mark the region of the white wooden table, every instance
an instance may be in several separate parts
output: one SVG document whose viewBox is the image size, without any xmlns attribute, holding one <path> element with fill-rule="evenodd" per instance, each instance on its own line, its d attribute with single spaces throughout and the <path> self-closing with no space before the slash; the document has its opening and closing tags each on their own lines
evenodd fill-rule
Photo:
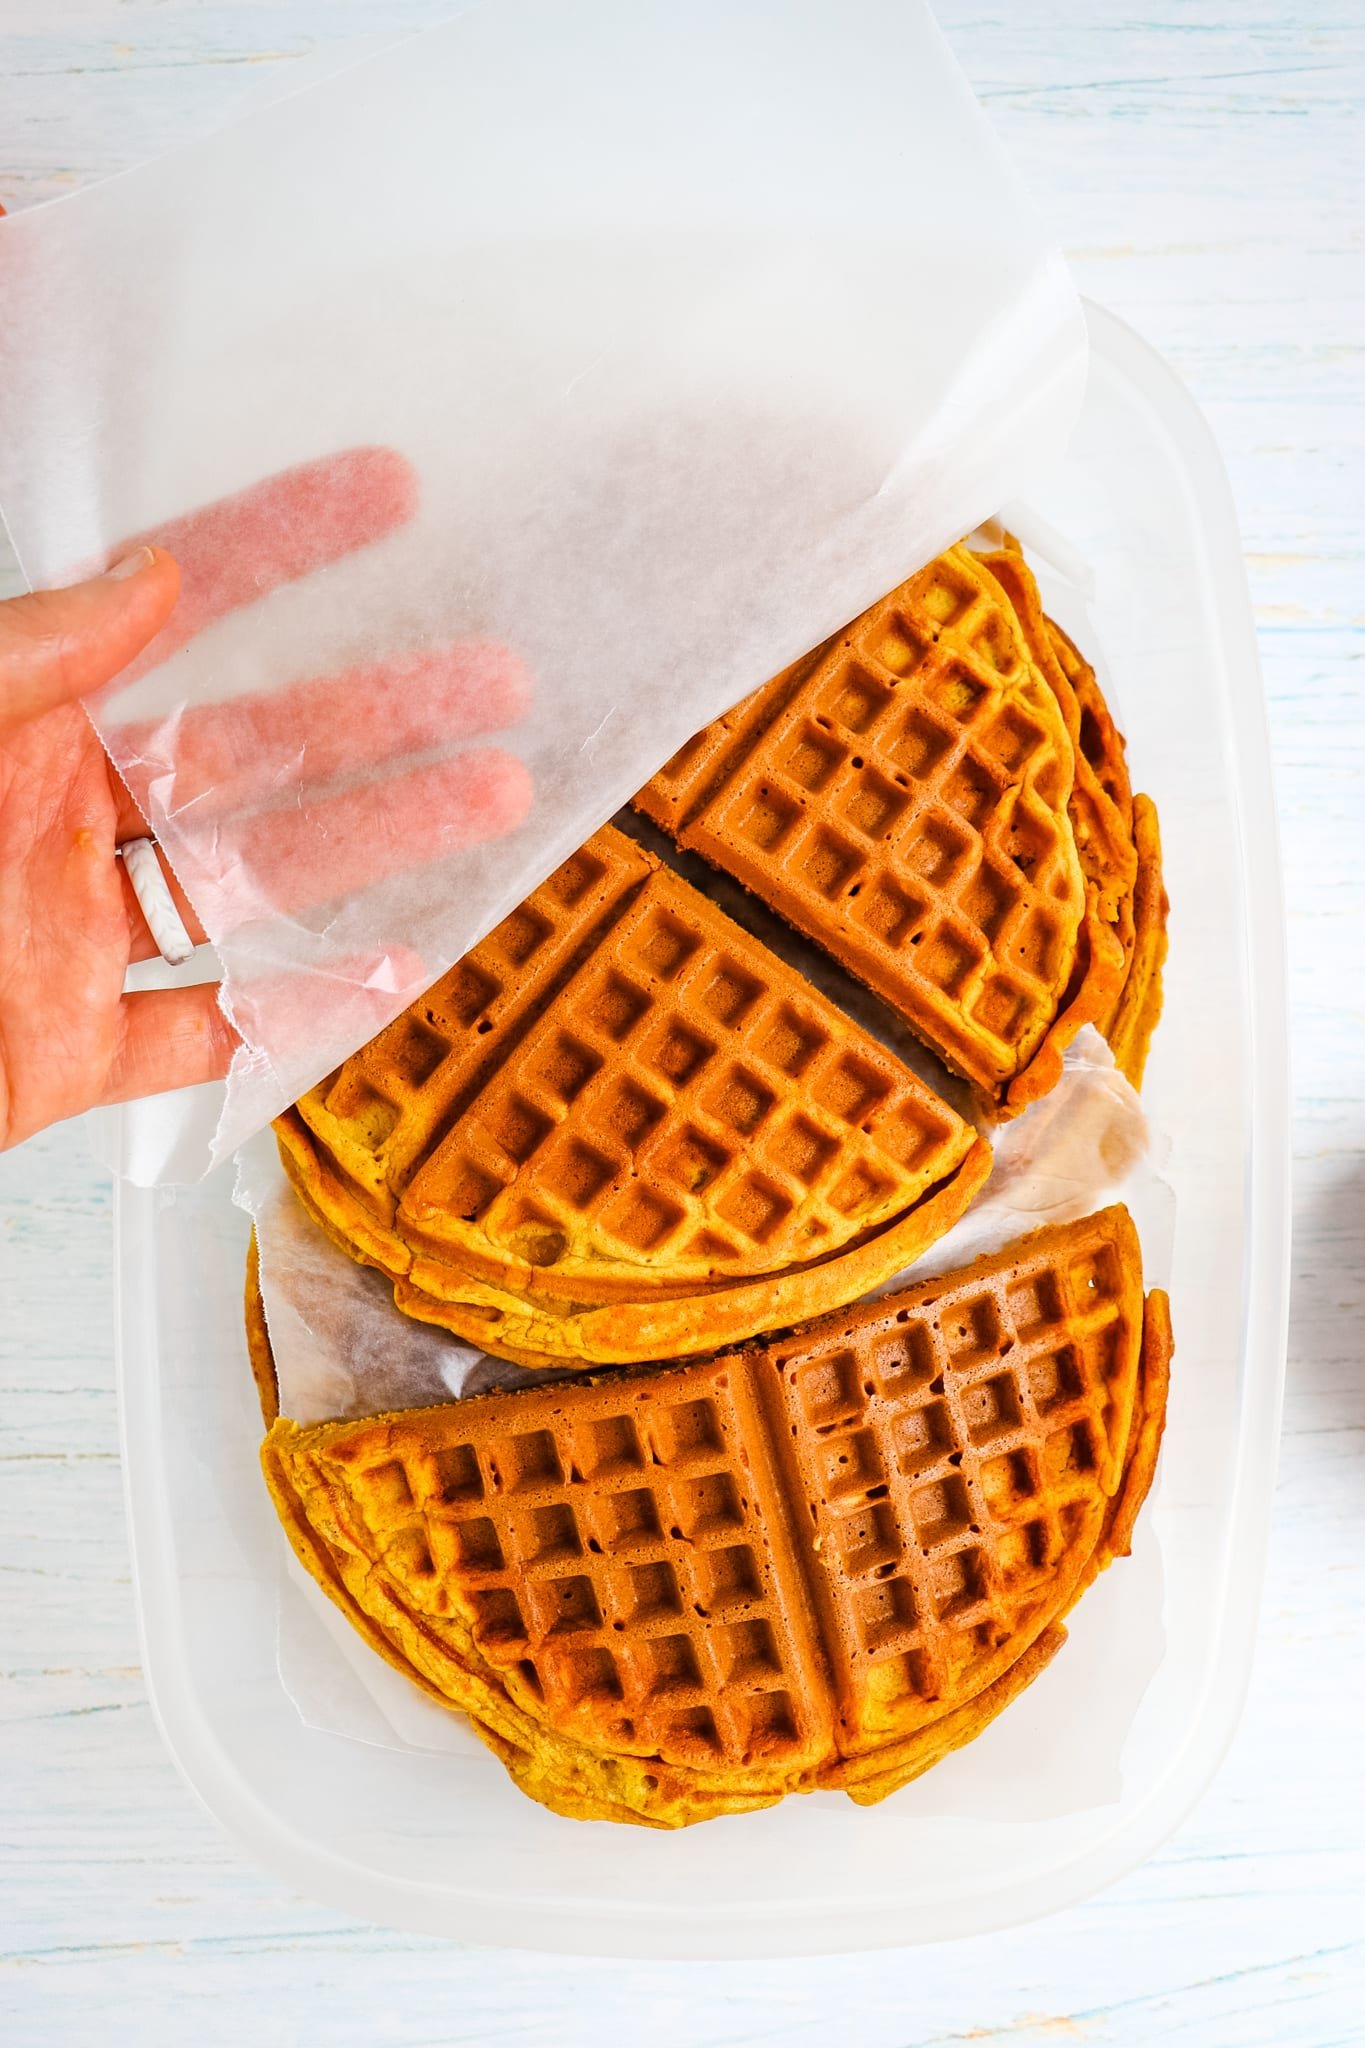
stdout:
<svg viewBox="0 0 1365 2048">
<path fill-rule="evenodd" d="M 1221 1775 L 1193 1817 L 1150 1864 L 1090 1904 L 1018 1932 L 943 1948 L 849 1960 L 694 1968 L 499 1956 L 348 1924 L 251 1869 L 192 1802 L 163 1753 L 141 1687 L 122 1515 L 111 1360 L 110 1188 L 70 1130 L 46 1135 L 0 1163 L 4 1321 L 0 1333 L 0 2037 L 13 2044 L 353 2043 L 616 2043 L 642 2028 L 652 2048 L 851 2042 L 870 2048 L 1188 2042 L 1195 2048 L 1346 2048 L 1365 2040 L 1365 1280 L 1365 259 L 1365 15 L 1348 0 L 1175 0 L 1163 25 L 1142 27 L 1124 0 L 940 0 L 944 27 L 1092 293 L 1129 318 L 1176 363 L 1209 413 L 1233 474 L 1260 628 L 1282 815 L 1295 1025 L 1297 1250 L 1284 1447 L 1259 1658 L 1244 1723 Z M 0 196 L 11 209 L 34 203 L 200 132 L 236 107 L 289 89 L 348 39 L 422 26 L 453 11 L 443 0 L 0 0 Z"/>
</svg>

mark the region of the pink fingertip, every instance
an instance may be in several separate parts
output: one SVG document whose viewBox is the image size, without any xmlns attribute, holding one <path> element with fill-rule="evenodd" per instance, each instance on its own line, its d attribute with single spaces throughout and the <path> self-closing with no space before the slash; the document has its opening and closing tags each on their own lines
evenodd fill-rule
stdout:
<svg viewBox="0 0 1365 2048">
<path fill-rule="evenodd" d="M 399 451 L 384 447 L 357 447 L 305 462 L 130 539 L 118 553 L 152 542 L 175 556 L 181 571 L 181 596 L 172 620 L 122 678 L 127 682 L 157 666 L 215 620 L 379 539 L 411 520 L 417 508 L 420 487 L 414 466 Z"/>
</svg>

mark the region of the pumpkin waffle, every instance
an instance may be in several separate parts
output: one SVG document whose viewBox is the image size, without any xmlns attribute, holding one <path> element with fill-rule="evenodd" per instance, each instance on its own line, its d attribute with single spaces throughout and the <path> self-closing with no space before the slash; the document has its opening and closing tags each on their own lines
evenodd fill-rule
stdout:
<svg viewBox="0 0 1365 2048">
<path fill-rule="evenodd" d="M 274 1419 L 261 1452 L 267 1481 L 298 1558 L 374 1647 L 436 1698 L 463 1709 L 524 1790 L 561 1813 L 668 1827 L 773 1803 L 789 1792 L 841 1787 L 862 1804 L 878 1799 L 972 1737 L 1036 1675 L 1063 1640 L 1062 1616 L 1128 1539 L 1153 1473 L 1164 1413 L 1170 1338 L 1164 1295 L 1143 1296 L 1140 1255 L 1128 1212 L 1118 1207 L 1028 1236 L 999 1256 L 821 1321 L 776 1342 L 678 1366 L 590 1376 L 360 1421 L 304 1427 Z"/>
<path fill-rule="evenodd" d="M 1008 595 L 1027 639 L 1062 708 L 1076 757 L 1076 777 L 1068 807 L 1087 890 L 1086 924 L 1092 949 L 1102 944 L 1112 957 L 1114 939 L 1122 952 L 1122 967 L 1110 1002 L 1099 1009 L 1093 1021 L 1109 1040 L 1118 1065 L 1134 1086 L 1140 1086 L 1151 1037 L 1161 1014 L 1168 903 L 1162 881 L 1159 831 L 1155 806 L 1147 795 L 1132 795 L 1123 740 L 1112 719 L 1093 669 L 1066 634 L 1043 613 L 1036 584 L 1016 547 L 985 558 Z"/>
<path fill-rule="evenodd" d="M 955 1221 L 989 1170 L 989 1150 L 959 1116 L 887 1051 L 669 869 L 608 827 L 455 970 L 276 1125 L 285 1164 L 310 1211 L 348 1252 L 388 1274 L 400 1307 L 522 1364 L 630 1362 L 714 1348 L 838 1304 L 894 1275 Z"/>
<path fill-rule="evenodd" d="M 1057 1082 L 1064 1049 L 1084 1023 L 1112 1019 L 1132 953 L 1133 830 L 1122 745 L 1087 666 L 1043 617 L 1031 575 L 1015 551 L 986 558 L 954 546 L 818 650 L 692 739 L 635 798 L 635 806 L 675 839 L 736 878 L 881 996 L 974 1089 L 991 1115 L 1012 1115 Z M 1063 660 L 1073 659 L 1087 680 L 1072 684 Z"/>
</svg>

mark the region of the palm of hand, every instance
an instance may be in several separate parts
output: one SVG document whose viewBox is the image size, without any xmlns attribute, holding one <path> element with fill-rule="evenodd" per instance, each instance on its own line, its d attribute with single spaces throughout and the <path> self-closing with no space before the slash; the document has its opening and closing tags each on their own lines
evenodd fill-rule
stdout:
<svg viewBox="0 0 1365 2048">
<path fill-rule="evenodd" d="M 17 1143 L 52 1121 L 71 1116 L 116 1089 L 131 1015 L 119 1003 L 132 948 L 121 866 L 114 857 L 122 809 L 131 810 L 83 709 L 65 703 L 0 738 L 0 928 L 7 937 L 0 968 L 0 1146 Z"/>
</svg>

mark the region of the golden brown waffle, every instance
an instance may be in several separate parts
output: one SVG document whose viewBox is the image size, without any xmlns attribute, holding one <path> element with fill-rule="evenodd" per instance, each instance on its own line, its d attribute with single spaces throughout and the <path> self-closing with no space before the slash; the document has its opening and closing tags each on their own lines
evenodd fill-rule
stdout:
<svg viewBox="0 0 1365 2048">
<path fill-rule="evenodd" d="M 873 1747 L 884 1773 L 888 1738 L 908 1738 L 941 1714 L 943 1701 L 976 1698 L 1068 1604 L 1120 1487 L 1138 1392 L 1143 1310 L 1140 1251 L 1127 1210 L 1112 1208 L 1074 1225 L 1038 1232 L 998 1257 L 830 1320 L 767 1350 L 778 1380 L 765 1379 L 775 1434 L 790 1467 L 790 1490 L 809 1515 L 823 1568 L 814 1578 L 840 1701 L 840 1746 L 847 1757 Z"/>
<path fill-rule="evenodd" d="M 411 1007 L 295 1105 L 293 1116 L 306 1133 L 319 1163 L 371 1210 L 377 1248 L 402 1252 L 389 1231 L 401 1192 L 438 1134 L 452 1122 L 483 1074 L 505 1057 L 524 1028 L 650 871 L 647 857 L 618 831 L 598 832 Z"/>
<path fill-rule="evenodd" d="M 982 558 L 957 548 L 687 744 L 636 799 L 636 806 L 673 836 L 743 882 L 887 999 L 999 1114 L 1015 1113 L 1056 1085 L 1066 1044 L 1090 1021 L 1112 1038 L 1122 1070 L 1138 1082 L 1160 1009 L 1166 908 L 1154 809 L 1130 791 L 1124 747 L 1090 666 L 1041 608 L 1035 583 L 1016 545 Z M 1050 835 L 1035 857 L 1002 827 L 1032 790 L 1051 811 Z M 1069 871 L 1068 838 L 1083 881 L 1082 916 L 1057 919 L 1058 871 Z M 1044 684 L 1056 714 L 1029 721 Z M 1055 763 L 1062 759 L 1069 789 L 1057 800 Z M 1135 921 L 1139 894 L 1147 917 L 1139 952 Z M 1034 910 L 1053 937 L 1040 949 Z M 1143 876 L 1139 882 L 1138 818 L 1143 818 Z M 1058 746 L 1057 715 L 1070 747 Z"/>
<path fill-rule="evenodd" d="M 1020 1101 L 1019 1079 L 1062 1030 L 1067 1038 L 1104 1003 L 1112 961 L 1082 951 L 1085 885 L 1067 807 L 1076 771 L 1066 721 L 1000 583 L 979 556 L 955 546 L 867 612 L 818 654 L 778 679 L 686 746 L 636 798 L 637 806 L 684 845 L 736 877 L 883 997 L 998 1111 L 1008 1113 Z"/>
<path fill-rule="evenodd" d="M 618 1362 L 706 1350 L 834 1305 L 894 1274 L 955 1220 L 989 1168 L 989 1153 L 957 1114 L 877 1043 L 682 880 L 608 828 L 575 858 L 572 892 L 561 869 L 538 895 L 558 912 L 519 910 L 509 924 L 541 933 L 539 950 L 511 945 L 506 924 L 456 972 L 491 984 L 490 959 L 526 955 L 513 1009 L 506 969 L 483 1011 L 456 1031 L 448 978 L 277 1124 L 284 1161 L 309 1208 L 341 1244 L 394 1279 L 399 1306 L 521 1362 Z"/>
<path fill-rule="evenodd" d="M 1097 1010 L 1094 1021 L 1109 1040 L 1120 1069 L 1135 1086 L 1140 1086 L 1151 1037 L 1161 1014 L 1168 903 L 1162 881 L 1160 843 L 1155 807 L 1149 797 L 1132 795 L 1123 739 L 1112 719 L 1093 670 L 1066 634 L 1043 614 L 1034 578 L 1016 552 L 986 557 L 1011 600 L 1027 639 L 1063 710 L 1076 754 L 1077 772 L 1069 809 L 1087 889 L 1087 927 L 1116 961 L 1113 939 L 1123 954 L 1121 970 L 1113 978 L 1111 998 Z"/>
<path fill-rule="evenodd" d="M 257 1235 L 253 1227 L 249 1244 L 245 1289 L 245 1317 L 248 1353 L 264 1422 L 268 1428 L 279 1414 L 278 1386 L 260 1287 L 259 1250 Z"/>
<path fill-rule="evenodd" d="M 1163 1002 L 1163 970 L 1168 948 L 1167 925 L 1169 902 L 1163 882 L 1159 829 L 1156 809 L 1150 798 L 1140 794 L 1134 800 L 1134 826 L 1139 865 L 1133 899 L 1134 943 L 1125 985 L 1106 1030 L 1118 1065 L 1135 1087 L 1140 1087 L 1152 1036 L 1160 1019 Z"/>
<path fill-rule="evenodd" d="M 299 1558 L 378 1650 L 437 1697 L 464 1709 L 525 1790 L 561 1812 L 667 1826 L 771 1803 L 789 1791 L 841 1785 L 858 1801 L 878 1799 L 972 1736 L 1032 1678 L 1062 1640 L 1061 1617 L 1096 1572 L 1125 1549 L 1157 1456 L 1171 1343 L 1163 1295 L 1143 1303 L 1138 1244 L 1124 1209 L 1026 1237 L 1003 1255 L 839 1315 L 772 1345 L 673 1368 L 586 1378 L 378 1418 L 304 1428 L 278 1419 L 262 1447 L 266 1477 Z"/>
</svg>

